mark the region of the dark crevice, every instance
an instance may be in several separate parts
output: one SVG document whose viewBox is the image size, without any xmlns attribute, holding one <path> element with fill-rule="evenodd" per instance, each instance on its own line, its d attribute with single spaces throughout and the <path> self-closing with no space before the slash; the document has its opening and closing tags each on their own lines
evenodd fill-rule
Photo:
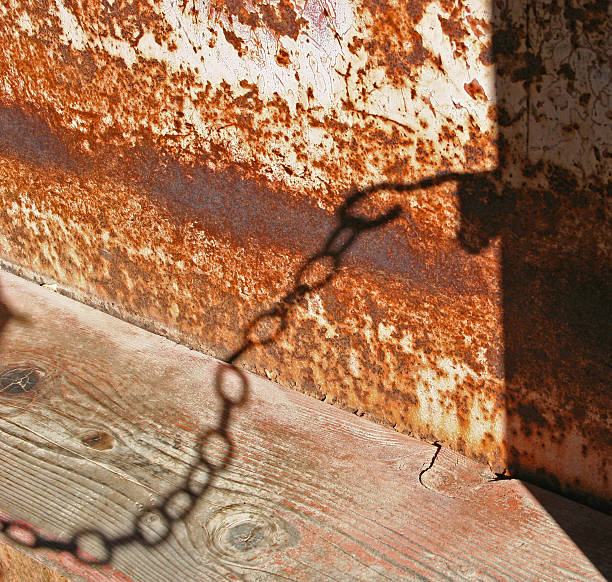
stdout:
<svg viewBox="0 0 612 582">
<path fill-rule="evenodd" d="M 428 466 L 419 473 L 419 480 L 420 484 L 426 487 L 422 481 L 423 475 L 432 468 L 443 446 L 436 440 L 432 445 L 437 448 Z"/>
</svg>

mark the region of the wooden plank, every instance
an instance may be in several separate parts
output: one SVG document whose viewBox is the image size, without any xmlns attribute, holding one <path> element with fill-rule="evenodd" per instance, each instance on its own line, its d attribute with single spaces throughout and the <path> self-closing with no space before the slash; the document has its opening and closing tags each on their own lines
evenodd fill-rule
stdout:
<svg viewBox="0 0 612 582">
<path fill-rule="evenodd" d="M 185 519 L 176 521 L 164 542 L 148 547 L 131 536 L 138 519 L 157 527 L 148 507 L 156 506 L 182 484 L 197 459 L 198 434 L 217 423 L 220 407 L 215 388 L 217 361 L 4 272 L 0 277 L 3 298 L 12 314 L 0 338 L 0 372 L 5 388 L 0 395 L 0 511 L 4 517 L 21 520 L 61 544 L 83 529 L 94 530 L 109 538 L 128 540 L 117 544 L 107 565 L 87 566 L 68 553 L 43 549 L 29 550 L 41 560 L 60 565 L 81 579 L 153 581 L 214 580 L 374 581 L 395 580 L 601 580 L 612 564 L 605 548 L 612 547 L 612 518 L 553 495 L 557 510 L 573 516 L 573 538 L 592 539 L 597 569 L 537 500 L 542 492 L 512 480 L 495 481 L 485 467 L 442 449 L 413 439 L 247 373 L 249 401 L 232 416 L 229 431 L 236 447 L 233 461 L 219 473 Z M 21 387 L 8 388 L 7 378 L 26 378 L 28 368 L 36 371 Z M 100 550 L 93 544 L 86 547 L 92 557 Z"/>
</svg>

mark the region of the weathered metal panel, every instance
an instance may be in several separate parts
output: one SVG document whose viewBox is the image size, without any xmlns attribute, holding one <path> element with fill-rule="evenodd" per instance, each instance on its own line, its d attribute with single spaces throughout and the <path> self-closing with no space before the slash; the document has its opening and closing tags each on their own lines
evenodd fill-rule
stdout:
<svg viewBox="0 0 612 582">
<path fill-rule="evenodd" d="M 0 253 L 6 260 L 68 285 L 80 296 L 223 358 L 239 345 L 245 324 L 290 288 L 303 259 L 317 251 L 336 224 L 335 210 L 352 190 L 375 186 L 361 210 L 374 215 L 400 203 L 403 215 L 383 228 L 363 235 L 345 256 L 341 275 L 295 310 L 290 326 L 276 343 L 259 348 L 244 365 L 282 383 L 351 408 L 423 438 L 438 441 L 491 463 L 497 471 L 527 472 L 565 490 L 612 498 L 610 383 L 608 377 L 610 231 L 608 186 L 610 127 L 605 5 L 464 1 L 377 2 L 373 0 L 281 0 L 277 2 L 140 0 L 103 2 L 11 0 L 0 7 L 0 187 L 2 194 Z M 436 176 L 440 178 L 414 190 L 400 186 Z"/>
</svg>

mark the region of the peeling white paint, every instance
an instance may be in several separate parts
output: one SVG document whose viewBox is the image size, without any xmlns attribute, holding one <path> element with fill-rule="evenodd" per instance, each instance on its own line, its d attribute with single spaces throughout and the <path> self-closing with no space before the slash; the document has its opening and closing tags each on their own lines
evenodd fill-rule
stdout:
<svg viewBox="0 0 612 582">
<path fill-rule="evenodd" d="M 70 45 L 77 50 L 83 50 L 87 46 L 88 40 L 85 33 L 74 14 L 66 8 L 62 0 L 55 0 L 57 11 L 61 24 L 63 30 L 62 41 Z"/>
<path fill-rule="evenodd" d="M 379 340 L 384 341 L 388 341 L 392 336 L 395 331 L 395 326 L 391 325 L 386 325 L 381 322 L 378 327 L 378 336 Z"/>
<path fill-rule="evenodd" d="M 19 17 L 17 22 L 21 30 L 26 33 L 30 35 L 34 34 L 34 30 L 32 22 L 27 12 L 23 12 Z"/>
</svg>

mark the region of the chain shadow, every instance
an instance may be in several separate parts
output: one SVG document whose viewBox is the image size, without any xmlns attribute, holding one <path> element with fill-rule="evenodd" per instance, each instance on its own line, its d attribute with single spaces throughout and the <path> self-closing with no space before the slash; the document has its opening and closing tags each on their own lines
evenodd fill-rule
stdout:
<svg viewBox="0 0 612 582">
<path fill-rule="evenodd" d="M 42 548 L 68 553 L 87 565 L 109 565 L 116 548 L 136 543 L 153 548 L 167 540 L 177 522 L 187 518 L 198 500 L 202 499 L 218 474 L 230 464 L 234 454 L 234 445 L 230 435 L 231 417 L 234 409 L 247 402 L 250 386 L 245 374 L 235 363 L 250 350 L 256 347 L 273 343 L 288 326 L 291 311 L 315 292 L 329 284 L 339 273 L 344 255 L 363 233 L 381 228 L 395 220 L 402 214 L 401 206 L 397 205 L 371 219 L 357 208 L 377 192 L 391 190 L 402 193 L 430 187 L 450 181 L 469 182 L 484 180 L 487 173 L 479 174 L 446 173 L 413 183 L 383 182 L 351 193 L 336 211 L 337 225 L 327 237 L 318 251 L 310 256 L 298 270 L 289 291 L 271 307 L 260 313 L 245 326 L 242 340 L 238 348 L 216 369 L 215 388 L 222 405 L 217 425 L 201 433 L 196 441 L 197 461 L 190 466 L 181 485 L 166 494 L 161 502 L 146 509 L 133 519 L 131 530 L 124 535 L 111 537 L 94 528 L 83 529 L 73 534 L 69 540 L 57 540 L 44 535 L 27 523 L 19 520 L 0 518 L 0 531 L 16 544 L 32 549 Z M 0 301 L 0 324 L 5 325 L 12 314 Z M 239 384 L 239 390 L 228 390 L 226 385 L 232 375 Z"/>
<path fill-rule="evenodd" d="M 131 532 L 111 540 L 96 530 L 82 530 L 66 543 L 43 538 L 27 525 L 14 520 L 0 521 L 0 526 L 17 543 L 22 536 L 26 545 L 69 552 L 87 563 L 107 563 L 118 546 L 134 542 L 153 546 L 166 540 L 176 519 L 184 519 L 195 502 L 204 495 L 215 475 L 230 463 L 234 448 L 228 436 L 232 411 L 249 394 L 246 378 L 234 364 L 253 347 L 274 342 L 287 326 L 291 310 L 312 292 L 330 283 L 339 271 L 344 254 L 365 230 L 382 227 L 399 216 L 399 208 L 370 220 L 351 212 L 356 205 L 384 188 L 404 192 L 457 180 L 461 223 L 457 236 L 467 253 L 480 253 L 495 238 L 501 238 L 505 382 L 507 397 L 509 463 L 504 472 L 528 480 L 610 512 L 612 501 L 582 494 L 584 482 L 565 487 L 530 454 L 555 440 L 563 441 L 571 431 L 591 431 L 591 443 L 610 451 L 612 434 L 589 424 L 589 398 L 605 404 L 602 413 L 609 412 L 611 398 L 609 352 L 611 341 L 612 270 L 596 248 L 609 244 L 606 233 L 610 219 L 606 200 L 611 198 L 609 184 L 593 175 L 587 177 L 575 169 L 583 162 L 563 146 L 566 136 L 576 131 L 592 146 L 587 156 L 606 159 L 594 144 L 596 135 L 589 135 L 586 121 L 592 118 L 600 95 L 580 90 L 584 75 L 604 66 L 597 62 L 583 70 L 574 63 L 580 50 L 603 53 L 605 15 L 599 3 L 588 0 L 561 0 L 551 3 L 511 0 L 493 1 L 494 36 L 490 55 L 496 71 L 499 166 L 495 171 L 469 174 L 447 173 L 412 184 L 382 183 L 351 193 L 337 211 L 338 224 L 316 253 L 299 269 L 290 292 L 246 325 L 241 343 L 220 369 L 215 387 L 224 404 L 218 426 L 202 434 L 196 446 L 201 452 L 216 440 L 225 454 L 215 463 L 206 457 L 188 470 L 184 484 L 168 494 L 164 502 L 135 517 Z M 54 164 L 68 170 L 80 167 L 58 141 L 49 136 L 45 125 L 12 110 L 0 111 L 5 138 L 0 131 L 0 150 L 12 153 L 16 143 L 23 142 L 18 154 L 35 163 Z M 612 578 L 610 559 L 593 546 L 588 527 L 576 528 L 570 515 L 560 510 L 549 495 L 533 490 L 536 497 L 602 573 Z M 538 30 L 546 28 L 553 17 L 568 20 L 568 54 L 553 64 L 535 49 Z M 541 154 L 534 154 L 537 144 L 549 144 L 551 133 L 537 117 L 547 107 L 554 111 L 559 87 L 571 98 L 571 110 L 578 113 L 570 123 L 555 122 L 565 135 Z M 156 185 L 160 172 L 148 171 L 145 163 L 135 179 L 153 193 L 166 188 L 174 193 L 179 203 L 185 203 L 179 183 L 189 193 L 192 184 L 176 170 L 168 170 L 167 184 Z M 587 467 L 582 447 L 576 447 L 558 463 L 592 476 L 610 474 L 610 466 Z M 244 392 L 232 398 L 222 387 L 232 374 L 239 380 Z M 154 514 L 164 526 L 160 535 L 145 524 Z M 87 540 L 102 549 L 96 557 L 86 555 L 83 548 Z M 0 302 L 0 333 L 10 318 Z M 546 406 L 551 399 L 566 412 L 562 417 Z M 568 417 L 575 417 L 576 425 L 567 424 Z M 151 168 L 160 162 L 151 156 Z M 27 139 L 21 139 L 25 126 Z"/>
<path fill-rule="evenodd" d="M 246 325 L 240 345 L 219 369 L 215 384 L 217 394 L 223 405 L 217 426 L 202 433 L 197 439 L 195 448 L 200 454 L 197 462 L 189 467 L 181 485 L 169 492 L 159 504 L 151 507 L 134 517 L 131 528 L 124 535 L 111 537 L 95 529 L 82 529 L 67 540 L 50 539 L 24 521 L 0 518 L 0 530 L 15 543 L 31 548 L 43 548 L 69 553 L 87 565 L 104 565 L 110 562 L 116 548 L 133 543 L 153 547 L 165 541 L 170 534 L 174 523 L 187 517 L 198 499 L 203 497 L 217 474 L 231 462 L 234 450 L 229 434 L 233 409 L 241 405 L 248 397 L 248 384 L 245 374 L 234 364 L 253 347 L 273 343 L 287 326 L 290 312 L 313 292 L 321 289 L 336 277 L 341 267 L 343 257 L 363 233 L 381 228 L 399 217 L 401 209 L 398 205 L 372 218 L 360 213 L 359 206 L 366 204 L 378 192 L 391 190 L 402 193 L 428 188 L 447 182 L 455 182 L 481 184 L 491 172 L 469 174 L 447 172 L 412 183 L 384 182 L 351 192 L 336 211 L 336 227 L 327 235 L 318 251 L 311 255 L 298 270 L 290 290 L 276 303 L 258 315 Z M 20 157 L 42 166 L 50 164 L 63 170 L 88 172 L 88 164 L 67 150 L 51 128 L 42 119 L 11 108 L 0 108 L 0 121 L 4 122 L 0 138 L 0 151 L 7 155 Z M 126 172 L 127 176 L 158 197 L 168 188 L 180 204 L 188 203 L 189 188 L 204 189 L 211 184 L 207 173 L 201 172 L 191 179 L 168 161 L 145 151 L 140 163 L 132 173 Z M 231 376 L 238 380 L 242 390 L 237 397 L 225 391 L 224 384 Z M 221 458 L 216 461 L 203 454 L 209 448 L 216 448 Z M 165 160 L 170 167 L 169 171 L 145 171 L 149 166 L 161 169 Z M 210 200 L 199 201 L 210 210 Z M 7 381 L 23 380 L 13 375 Z"/>
</svg>

